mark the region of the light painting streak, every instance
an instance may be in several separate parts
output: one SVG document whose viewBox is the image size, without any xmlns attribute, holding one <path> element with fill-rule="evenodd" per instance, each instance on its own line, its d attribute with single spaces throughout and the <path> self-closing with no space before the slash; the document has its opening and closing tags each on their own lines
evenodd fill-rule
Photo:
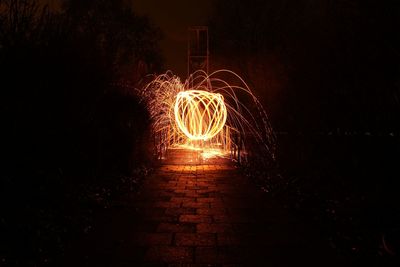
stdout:
<svg viewBox="0 0 400 267">
<path fill-rule="evenodd" d="M 190 90 L 186 91 L 182 91 L 177 94 L 174 107 L 175 122 L 181 131 L 191 140 L 203 140 L 205 141 L 210 139 L 219 133 L 225 125 L 227 117 L 227 112 L 223 96 L 218 93 L 214 93 L 202 90 Z"/>
<path fill-rule="evenodd" d="M 247 155 L 250 151 L 255 149 L 268 154 L 273 160 L 275 156 L 275 135 L 270 124 L 266 111 L 243 79 L 235 73 L 229 70 L 218 70 L 208 75 L 203 71 L 197 71 L 182 83 L 180 79 L 169 71 L 164 74 L 154 77 L 152 81 L 144 86 L 140 91 L 141 98 L 146 105 L 152 120 L 152 129 L 157 138 L 158 147 L 166 149 L 181 146 L 203 151 L 204 156 L 210 157 L 214 155 L 223 156 L 229 155 L 233 150 L 240 150 L 243 155 Z"/>
</svg>

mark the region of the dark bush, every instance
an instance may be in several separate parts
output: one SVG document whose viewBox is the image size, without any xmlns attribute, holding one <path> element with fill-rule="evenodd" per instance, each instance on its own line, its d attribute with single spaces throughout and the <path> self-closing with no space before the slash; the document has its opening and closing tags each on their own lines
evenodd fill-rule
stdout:
<svg viewBox="0 0 400 267">
<path fill-rule="evenodd" d="M 135 189 L 150 167 L 151 156 L 147 141 L 149 121 L 148 113 L 135 96 L 133 90 L 122 86 L 126 84 L 134 85 L 142 76 L 161 67 L 158 48 L 159 32 L 144 18 L 138 17 L 120 1 L 113 1 L 114 5 L 103 18 L 101 11 L 109 1 L 93 1 L 79 13 L 74 11 L 68 1 L 64 9 L 52 12 L 34 1 L 10 0 L 0 2 L 0 59 L 1 87 L 0 94 L 2 121 L 1 153 L 3 157 L 0 182 L 0 237 L 0 258 L 4 264 L 25 266 L 30 265 L 41 266 L 52 263 L 56 257 L 62 253 L 67 241 L 90 230 L 93 209 L 107 206 L 110 200 L 125 192 Z"/>
</svg>

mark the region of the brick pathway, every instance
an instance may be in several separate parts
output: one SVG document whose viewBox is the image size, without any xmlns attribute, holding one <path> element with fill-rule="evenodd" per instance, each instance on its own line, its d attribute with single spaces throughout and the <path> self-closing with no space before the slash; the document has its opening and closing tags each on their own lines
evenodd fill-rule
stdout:
<svg viewBox="0 0 400 267">
<path fill-rule="evenodd" d="M 173 150 L 169 158 L 154 175 L 146 180 L 140 193 L 126 198 L 102 215 L 99 224 L 88 239 L 80 245 L 77 254 L 69 257 L 68 266 L 283 266 L 341 266 L 319 238 L 317 232 L 289 215 L 276 203 L 270 199 L 239 173 L 229 161 L 220 159 L 201 161 L 197 153 L 181 150 Z"/>
</svg>

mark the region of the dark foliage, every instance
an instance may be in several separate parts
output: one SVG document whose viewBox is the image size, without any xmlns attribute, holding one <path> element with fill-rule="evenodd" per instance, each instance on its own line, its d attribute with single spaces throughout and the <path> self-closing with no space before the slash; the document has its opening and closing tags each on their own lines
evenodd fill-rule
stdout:
<svg viewBox="0 0 400 267">
<path fill-rule="evenodd" d="M 162 67 L 157 44 L 160 37 L 158 30 L 152 26 L 146 18 L 138 17 L 120 1 L 87 1 L 89 6 L 79 5 L 80 9 L 76 9 L 73 1 L 66 1 L 64 9 L 57 12 L 52 12 L 33 1 L 17 0 L 0 1 L 0 53 L 2 134 L 1 145 L 2 162 L 0 185 L 0 230 L 0 265 L 41 266 L 54 263 L 55 258 L 63 253 L 67 241 L 90 230 L 93 210 L 107 206 L 113 198 L 126 191 L 135 190 L 140 179 L 146 175 L 151 157 L 147 141 L 149 121 L 147 112 L 132 92 L 115 84 L 134 84 L 144 75 Z"/>
<path fill-rule="evenodd" d="M 331 1 L 306 0 L 296 1 L 264 1 L 258 0 L 247 2 L 236 0 L 231 1 L 219 0 L 216 6 L 215 14 L 210 21 L 211 46 L 213 59 L 216 63 L 229 64 L 249 81 L 258 94 L 262 97 L 276 130 L 313 131 L 332 131 L 338 128 L 351 131 L 399 131 L 400 107 L 399 97 L 400 91 L 399 83 L 400 59 L 398 31 L 400 24 L 400 6 L 393 1 L 363 1 L 359 0 Z"/>
<path fill-rule="evenodd" d="M 277 168 L 273 167 L 264 157 L 255 155 L 244 166 L 248 173 L 266 191 L 278 197 L 310 222 L 320 227 L 330 244 L 341 254 L 365 263 L 377 260 L 380 266 L 393 260 L 393 254 L 399 254 L 400 211 L 397 205 L 400 201 L 397 193 L 399 172 L 398 168 L 400 112 L 400 59 L 399 46 L 400 6 L 394 1 L 368 1 L 354 0 L 332 1 L 311 0 L 289 1 L 261 1 L 218 0 L 215 7 L 215 13 L 210 20 L 211 48 L 212 62 L 216 68 L 230 66 L 248 81 L 265 106 L 277 135 Z M 389 250 L 382 241 L 386 238 L 390 241 Z"/>
</svg>

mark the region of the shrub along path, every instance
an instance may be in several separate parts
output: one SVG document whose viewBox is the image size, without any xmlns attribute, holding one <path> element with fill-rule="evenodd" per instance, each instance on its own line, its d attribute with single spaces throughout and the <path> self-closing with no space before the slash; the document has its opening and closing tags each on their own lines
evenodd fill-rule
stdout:
<svg viewBox="0 0 400 267">
<path fill-rule="evenodd" d="M 223 159 L 201 160 L 197 152 L 182 150 L 171 150 L 169 157 L 154 174 L 145 181 L 139 193 L 127 196 L 100 215 L 92 232 L 68 253 L 66 262 L 66 266 L 286 266 L 343 266 L 337 259 L 320 237 L 317 230 L 301 223 L 278 204 L 240 174 L 230 161 Z"/>
</svg>

